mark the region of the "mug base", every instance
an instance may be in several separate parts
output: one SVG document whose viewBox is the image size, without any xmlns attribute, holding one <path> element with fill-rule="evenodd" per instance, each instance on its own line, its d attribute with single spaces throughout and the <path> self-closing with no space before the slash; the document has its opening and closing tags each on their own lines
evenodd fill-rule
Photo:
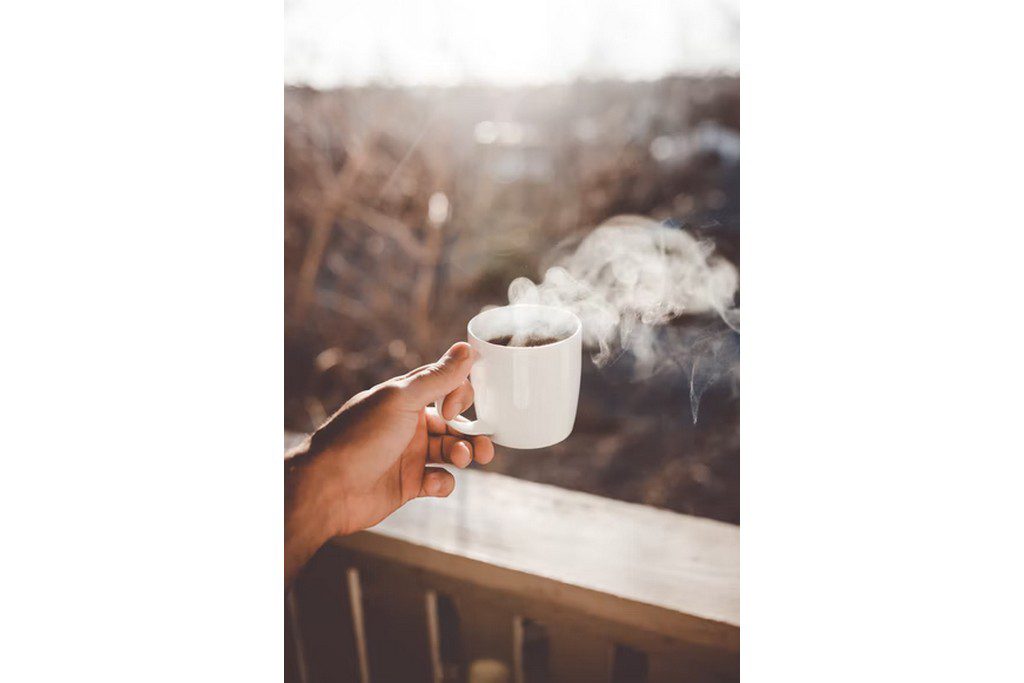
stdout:
<svg viewBox="0 0 1024 683">
<path fill-rule="evenodd" d="M 571 430 L 559 438 L 540 442 L 518 439 L 504 439 L 499 436 L 493 436 L 492 440 L 494 444 L 518 450 L 536 450 L 550 447 L 558 444 L 564 441 L 572 434 Z"/>
</svg>

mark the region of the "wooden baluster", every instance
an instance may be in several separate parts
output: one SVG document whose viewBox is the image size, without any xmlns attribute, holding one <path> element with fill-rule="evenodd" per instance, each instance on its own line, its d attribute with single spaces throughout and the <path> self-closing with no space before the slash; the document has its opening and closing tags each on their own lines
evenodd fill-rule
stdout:
<svg viewBox="0 0 1024 683">
<path fill-rule="evenodd" d="M 361 584 L 358 569 L 350 567 L 346 571 L 346 581 L 356 650 L 360 683 L 369 683 L 370 679 L 369 661 L 367 652 L 366 633 Z"/>
<path fill-rule="evenodd" d="M 308 676 L 303 645 L 302 641 L 294 590 L 290 589 L 286 592 L 285 607 L 285 683 L 308 683 Z"/>
<path fill-rule="evenodd" d="M 440 621 L 438 602 L 439 602 L 437 590 L 428 590 L 425 594 L 425 602 L 427 617 L 427 625 L 430 648 L 431 664 L 434 683 L 445 683 L 445 663 L 442 653 L 442 629 Z"/>
</svg>

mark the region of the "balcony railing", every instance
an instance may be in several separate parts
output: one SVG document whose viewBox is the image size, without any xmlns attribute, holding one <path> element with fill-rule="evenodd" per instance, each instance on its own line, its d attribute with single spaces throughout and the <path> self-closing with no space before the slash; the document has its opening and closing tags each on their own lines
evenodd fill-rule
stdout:
<svg viewBox="0 0 1024 683">
<path fill-rule="evenodd" d="M 473 470 L 456 472 L 457 490 L 448 500 L 417 499 L 371 530 L 334 540 L 305 568 L 287 597 L 286 678 L 294 681 L 425 682 L 513 682 L 726 681 L 739 679 L 739 529 L 735 526 Z"/>
</svg>

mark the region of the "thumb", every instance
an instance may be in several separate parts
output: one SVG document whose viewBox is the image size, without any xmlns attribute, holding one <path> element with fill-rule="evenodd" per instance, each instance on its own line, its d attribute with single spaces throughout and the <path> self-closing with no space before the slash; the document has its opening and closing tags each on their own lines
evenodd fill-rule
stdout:
<svg viewBox="0 0 1024 683">
<path fill-rule="evenodd" d="M 418 407 L 423 407 L 459 387 L 469 374 L 472 364 L 472 348 L 465 342 L 457 342 L 436 362 L 418 369 L 408 376 L 407 387 L 409 398 L 414 401 Z"/>
</svg>

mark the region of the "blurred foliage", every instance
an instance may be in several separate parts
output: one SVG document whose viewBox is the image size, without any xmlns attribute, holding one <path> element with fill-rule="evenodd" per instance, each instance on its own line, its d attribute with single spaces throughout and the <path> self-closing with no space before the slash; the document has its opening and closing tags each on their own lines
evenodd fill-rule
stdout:
<svg viewBox="0 0 1024 683">
<path fill-rule="evenodd" d="M 285 88 L 285 427 L 310 431 L 355 392 L 430 360 L 465 334 L 465 324 L 483 305 L 506 303 L 508 283 L 517 276 L 540 277 L 558 244 L 617 214 L 634 213 L 670 221 L 714 242 L 718 252 L 739 266 L 739 79 L 725 76 L 708 78 L 671 77 L 650 83 L 592 82 L 522 88 L 471 86 L 452 88 L 350 88 L 327 91 Z M 704 397 L 699 423 L 691 423 L 687 378 L 675 375 L 634 382 L 624 361 L 599 372 L 587 362 L 576 429 L 567 442 L 541 452 L 519 452 L 501 448 L 489 470 L 732 522 L 739 522 L 739 386 L 713 386 Z"/>
</svg>

